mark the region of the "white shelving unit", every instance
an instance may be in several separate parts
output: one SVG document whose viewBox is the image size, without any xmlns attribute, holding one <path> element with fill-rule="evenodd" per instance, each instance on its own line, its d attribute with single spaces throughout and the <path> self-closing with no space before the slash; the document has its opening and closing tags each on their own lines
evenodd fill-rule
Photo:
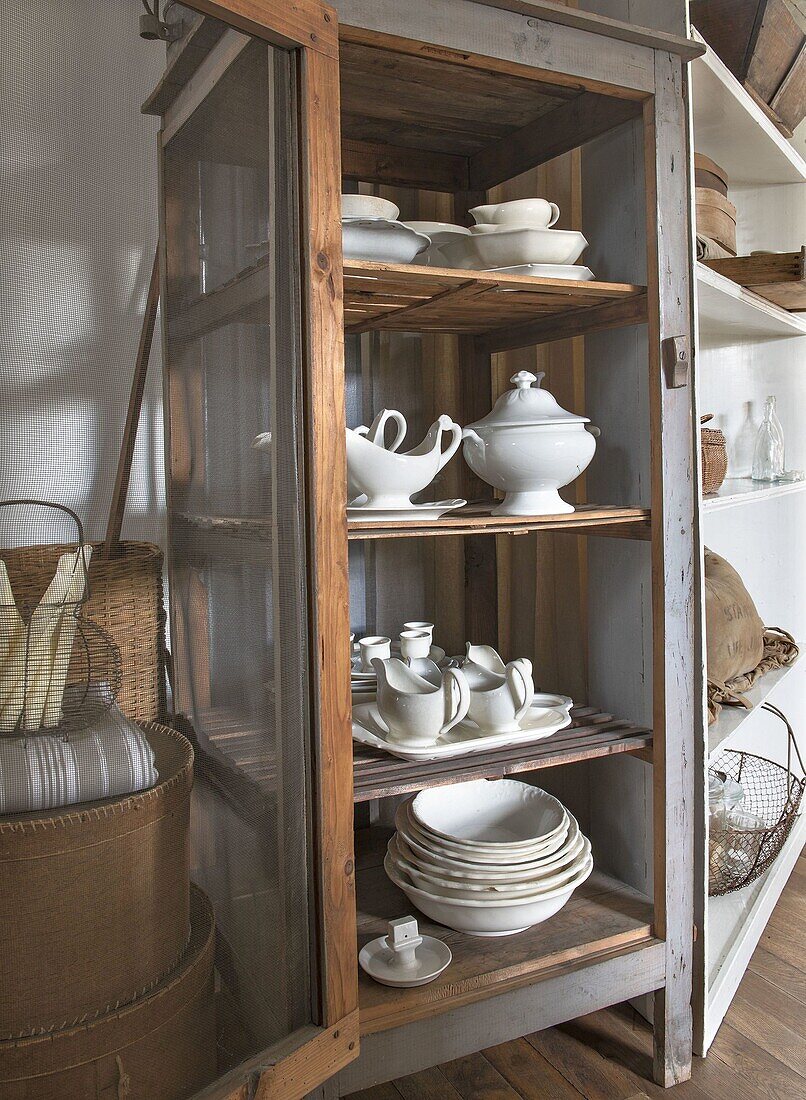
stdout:
<svg viewBox="0 0 806 1100">
<path fill-rule="evenodd" d="M 701 508 L 709 513 L 739 505 L 757 503 L 783 496 L 806 491 L 806 480 L 802 481 L 766 483 L 754 481 L 749 477 L 726 478 L 723 484 L 717 492 L 702 498 Z"/>
<path fill-rule="evenodd" d="M 712 425 L 725 431 L 729 456 L 728 477 L 718 493 L 701 499 L 699 518 L 702 544 L 727 558 L 740 573 L 766 624 L 783 627 L 806 644 L 806 582 L 802 565 L 806 548 L 806 481 L 760 485 L 749 478 L 753 442 L 766 395 L 776 394 L 787 443 L 787 468 L 806 468 L 806 339 L 806 314 L 790 314 L 697 262 L 697 412 L 714 414 Z M 691 65 L 694 148 L 719 163 L 728 174 L 729 196 L 737 208 L 737 252 L 744 255 L 755 249 L 793 250 L 806 241 L 806 162 L 768 119 L 711 49 Z M 712 1042 L 806 838 L 806 822 L 801 817 L 782 852 L 764 876 L 743 890 L 718 898 L 708 898 L 707 797 L 703 793 L 699 842 L 703 871 L 698 904 L 700 965 L 695 990 L 695 1051 L 704 1054 Z M 754 709 L 725 708 L 710 729 L 704 716 L 703 783 L 707 783 L 707 764 L 726 748 L 744 749 L 786 763 L 784 726 L 759 706 L 770 697 L 804 730 L 801 702 L 806 694 L 806 661 L 765 675 L 746 693 Z"/>
<path fill-rule="evenodd" d="M 741 286 L 698 261 L 696 269 L 700 342 L 704 346 L 718 346 L 734 342 L 776 339 L 806 335 L 806 316 L 788 312 Z"/>
</svg>

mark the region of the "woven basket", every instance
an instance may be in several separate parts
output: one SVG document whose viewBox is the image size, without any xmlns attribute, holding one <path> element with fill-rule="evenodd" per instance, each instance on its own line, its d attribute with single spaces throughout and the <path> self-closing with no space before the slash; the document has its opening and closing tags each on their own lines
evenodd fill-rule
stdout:
<svg viewBox="0 0 806 1100">
<path fill-rule="evenodd" d="M 191 936 L 187 947 L 176 968 L 148 993 L 124 1007 L 75 1026 L 15 1041 L 0 1042 L 0 1097 L 5 1100 L 187 1100 L 208 1084 L 216 1073 L 216 1040 L 214 986 L 214 920 L 211 905 L 200 889 L 190 887 Z"/>
<path fill-rule="evenodd" d="M 185 949 L 189 933 L 189 813 L 194 757 L 190 743 L 176 731 L 154 724 L 142 726 L 155 755 L 160 782 L 143 792 L 49 810 L 0 817 L 0 959 L 5 960 L 0 988 L 0 1040 L 72 1027 L 137 998 L 175 967 Z"/>
<path fill-rule="evenodd" d="M 727 467 L 727 450 L 725 436 L 720 429 L 701 427 L 702 492 L 705 495 L 717 492 L 723 483 L 726 475 Z M 706 424 L 713 418 L 713 414 L 708 414 L 701 417 L 701 425 Z"/>
<path fill-rule="evenodd" d="M 165 670 L 165 615 L 162 584 L 163 558 L 160 548 L 150 543 L 126 541 L 120 544 L 120 553 L 111 558 L 100 557 L 101 543 L 92 544 L 94 551 L 89 570 L 89 598 L 84 606 L 84 614 L 100 626 L 118 646 L 121 656 L 122 678 L 117 704 L 128 717 L 137 721 L 153 721 L 163 719 L 166 713 Z M 0 551 L 0 556 L 5 560 L 12 588 L 18 603 L 37 604 L 52 579 L 60 555 L 76 547 L 60 544 L 46 544 Z"/>
</svg>

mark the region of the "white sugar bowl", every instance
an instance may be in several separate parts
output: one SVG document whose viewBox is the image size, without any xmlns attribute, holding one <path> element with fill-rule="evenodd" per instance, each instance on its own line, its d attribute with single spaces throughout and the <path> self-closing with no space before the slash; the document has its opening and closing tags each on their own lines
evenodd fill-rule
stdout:
<svg viewBox="0 0 806 1100">
<path fill-rule="evenodd" d="M 564 410 L 550 393 L 539 386 L 544 375 L 522 371 L 510 378 L 515 388 L 504 392 L 488 415 L 463 430 L 463 452 L 468 465 L 483 481 L 506 493 L 505 499 L 493 510 L 496 515 L 554 515 L 574 512 L 574 507 L 560 498 L 558 490 L 574 481 L 589 465 L 595 452 L 598 429 L 589 426 L 589 419 Z"/>
</svg>

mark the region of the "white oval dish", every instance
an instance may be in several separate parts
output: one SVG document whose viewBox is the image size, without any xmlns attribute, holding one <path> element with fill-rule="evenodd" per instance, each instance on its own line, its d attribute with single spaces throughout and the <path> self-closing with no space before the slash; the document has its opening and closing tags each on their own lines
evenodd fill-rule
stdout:
<svg viewBox="0 0 806 1100">
<path fill-rule="evenodd" d="M 428 917 L 451 928 L 473 936 L 491 937 L 515 934 L 547 920 L 563 907 L 578 887 L 588 878 L 594 866 L 590 858 L 573 880 L 539 897 L 517 901 L 509 899 L 485 903 L 462 899 L 444 898 L 419 889 L 396 870 L 387 855 L 384 861 L 384 868 L 391 881 L 402 890 L 413 904 Z"/>
<path fill-rule="evenodd" d="M 368 218 L 379 218 L 389 221 L 395 221 L 398 217 L 400 212 L 398 206 L 389 200 L 376 196 L 357 194 L 341 194 L 341 215 L 343 219 Z"/>
<path fill-rule="evenodd" d="M 424 789 L 410 803 L 411 815 L 422 830 L 455 844 L 495 852 L 529 849 L 546 842 L 559 833 L 567 825 L 568 817 L 561 803 L 542 789 L 517 780 L 501 779 L 493 782 L 482 779 L 448 786 Z"/>
<path fill-rule="evenodd" d="M 562 279 L 574 281 L 588 281 L 595 280 L 595 276 L 591 269 L 585 266 L 568 264 L 550 264 L 534 263 L 516 265 L 508 267 L 489 269 L 491 273 L 549 279 L 557 280 Z"/>
<path fill-rule="evenodd" d="M 502 228 L 497 231 L 473 233 L 442 246 L 443 253 L 452 266 L 462 269 L 477 269 L 486 270 L 531 263 L 573 265 L 588 245 L 586 238 L 579 231 L 531 228 Z"/>
<path fill-rule="evenodd" d="M 428 237 L 417 233 L 401 223 L 377 218 L 358 218 L 342 220 L 343 255 L 345 260 L 360 259 L 378 262 L 408 264 L 429 247 L 430 241 Z"/>
</svg>

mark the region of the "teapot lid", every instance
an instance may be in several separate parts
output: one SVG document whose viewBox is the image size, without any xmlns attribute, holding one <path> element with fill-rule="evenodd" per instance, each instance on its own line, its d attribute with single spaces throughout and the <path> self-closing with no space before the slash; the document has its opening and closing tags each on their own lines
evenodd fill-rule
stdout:
<svg viewBox="0 0 806 1100">
<path fill-rule="evenodd" d="M 527 371 L 519 371 L 510 380 L 516 388 L 508 390 L 499 397 L 490 413 L 469 427 L 476 429 L 480 427 L 508 427 L 550 424 L 558 422 L 569 423 L 588 423 L 590 418 L 574 414 L 562 408 L 550 392 L 539 387 L 545 372 L 536 375 Z"/>
</svg>

